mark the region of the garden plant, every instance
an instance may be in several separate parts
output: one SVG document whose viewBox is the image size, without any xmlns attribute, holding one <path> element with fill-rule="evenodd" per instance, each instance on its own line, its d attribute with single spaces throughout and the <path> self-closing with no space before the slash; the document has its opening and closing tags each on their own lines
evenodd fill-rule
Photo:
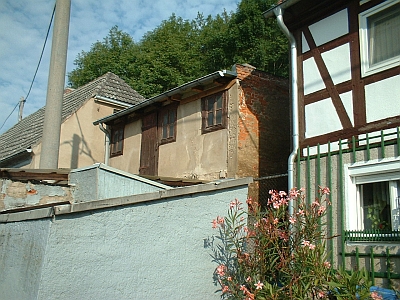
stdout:
<svg viewBox="0 0 400 300">
<path fill-rule="evenodd" d="M 287 299 L 383 299 L 377 292 L 370 293 L 371 284 L 368 278 L 368 274 L 363 270 L 356 270 L 350 273 L 344 270 L 334 270 L 328 258 L 325 245 L 328 238 L 325 223 L 326 208 L 330 205 L 329 197 L 330 189 L 320 187 L 318 197 L 311 203 L 307 203 L 304 189 L 292 189 L 289 193 L 274 191 L 270 191 L 270 197 L 266 206 L 262 208 L 251 199 L 247 199 L 247 209 L 243 209 L 245 205 L 236 199 L 230 203 L 227 216 L 219 216 L 212 221 L 212 227 L 219 231 L 217 237 L 221 242 L 213 248 L 213 258 L 217 265 L 214 275 L 215 281 L 221 286 L 221 299 L 270 300 Z M 289 203 L 293 207 L 291 215 L 288 211 Z"/>
</svg>

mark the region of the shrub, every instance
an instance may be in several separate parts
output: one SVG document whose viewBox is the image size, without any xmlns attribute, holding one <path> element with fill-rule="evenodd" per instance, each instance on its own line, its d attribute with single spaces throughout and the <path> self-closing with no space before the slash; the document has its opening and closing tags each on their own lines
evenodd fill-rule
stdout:
<svg viewBox="0 0 400 300">
<path fill-rule="evenodd" d="M 325 246 L 327 238 L 326 226 L 324 222 L 327 207 L 330 203 L 328 198 L 329 188 L 320 188 L 318 197 L 311 203 L 306 203 L 304 189 L 292 189 L 288 194 L 284 192 L 271 191 L 267 206 L 262 208 L 250 199 L 247 200 L 247 212 L 244 208 L 243 204 L 236 199 L 230 203 L 228 213 L 226 217 L 219 216 L 211 222 L 214 229 L 218 229 L 220 243 L 214 250 L 213 257 L 218 266 L 215 271 L 214 278 L 221 285 L 222 299 L 272 299 L 337 299 L 372 299 L 369 291 L 370 283 L 365 272 L 358 271 L 348 274 L 344 271 L 334 271 L 328 259 Z M 293 202 L 293 213 L 289 214 L 288 205 Z M 373 297 L 380 297 L 372 293 Z"/>
</svg>

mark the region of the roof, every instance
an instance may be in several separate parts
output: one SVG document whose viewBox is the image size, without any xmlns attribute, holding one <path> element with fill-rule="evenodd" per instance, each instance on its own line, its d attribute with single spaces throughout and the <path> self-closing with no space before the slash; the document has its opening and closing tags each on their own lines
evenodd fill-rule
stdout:
<svg viewBox="0 0 400 300">
<path fill-rule="evenodd" d="M 231 81 L 237 77 L 236 71 L 222 70 L 224 71 L 217 71 L 202 77 L 186 83 L 182 85 L 155 96 L 144 101 L 136 104 L 131 107 L 125 109 L 111 115 L 95 121 L 93 124 L 96 125 L 100 123 L 107 123 L 145 107 L 157 102 L 161 102 L 166 100 L 175 96 L 180 99 L 182 95 L 189 96 L 196 92 L 196 88 L 202 91 L 205 85 L 211 85 L 211 87 L 219 86 L 218 81 L 221 80 L 226 80 Z"/>
<path fill-rule="evenodd" d="M 123 80 L 113 73 L 109 72 L 87 84 L 67 93 L 63 97 L 62 122 L 76 111 L 91 98 L 95 96 L 100 96 L 126 103 L 131 105 L 135 105 L 145 100 L 142 96 L 133 89 Z M 44 117 L 44 106 L 42 108 L 26 117 L 0 136 L 0 162 L 12 157 L 38 144 L 42 138 Z"/>
</svg>

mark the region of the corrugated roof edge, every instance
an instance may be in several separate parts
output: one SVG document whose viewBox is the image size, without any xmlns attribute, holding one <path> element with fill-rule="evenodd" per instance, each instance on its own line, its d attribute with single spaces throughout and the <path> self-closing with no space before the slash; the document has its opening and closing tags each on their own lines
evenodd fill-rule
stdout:
<svg viewBox="0 0 400 300">
<path fill-rule="evenodd" d="M 163 93 L 148 99 L 138 104 L 124 110 L 120 111 L 116 113 L 93 122 L 94 125 L 96 125 L 114 120 L 120 117 L 131 113 L 141 108 L 145 107 L 162 99 L 173 95 L 177 93 L 182 90 L 190 88 L 190 87 L 198 85 L 215 78 L 225 77 L 236 78 L 237 76 L 236 71 L 222 70 L 224 71 L 217 71 L 213 73 L 204 76 L 167 91 Z"/>
</svg>

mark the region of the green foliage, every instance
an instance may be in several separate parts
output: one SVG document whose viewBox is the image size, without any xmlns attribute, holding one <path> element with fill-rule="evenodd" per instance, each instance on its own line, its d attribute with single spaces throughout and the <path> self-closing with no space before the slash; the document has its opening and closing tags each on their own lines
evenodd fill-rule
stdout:
<svg viewBox="0 0 400 300">
<path fill-rule="evenodd" d="M 168 20 L 164 20 L 153 30 L 144 35 L 140 42 L 134 42 L 128 33 L 123 32 L 116 26 L 112 27 L 108 35 L 102 42 L 96 41 L 88 52 L 82 51 L 76 58 L 74 62 L 76 68 L 68 74 L 69 85 L 75 88 L 85 84 L 109 71 L 118 75 L 142 95 L 146 97 L 150 97 L 210 73 L 223 69 L 230 69 L 236 63 L 249 63 L 260 69 L 276 75 L 288 76 L 288 43 L 286 39 L 277 27 L 275 20 L 265 20 L 262 13 L 276 1 L 270 0 L 242 0 L 235 13 L 222 12 L 214 17 L 210 16 L 205 17 L 200 13 L 193 21 L 185 20 L 173 14 Z"/>
<path fill-rule="evenodd" d="M 348 272 L 341 267 L 337 272 L 335 276 L 336 280 L 328 283 L 331 288 L 332 294 L 335 295 L 338 300 L 358 299 L 362 300 L 366 299 L 370 299 L 370 291 L 371 283 L 368 277 L 368 273 L 364 269 L 357 271 Z"/>
</svg>

